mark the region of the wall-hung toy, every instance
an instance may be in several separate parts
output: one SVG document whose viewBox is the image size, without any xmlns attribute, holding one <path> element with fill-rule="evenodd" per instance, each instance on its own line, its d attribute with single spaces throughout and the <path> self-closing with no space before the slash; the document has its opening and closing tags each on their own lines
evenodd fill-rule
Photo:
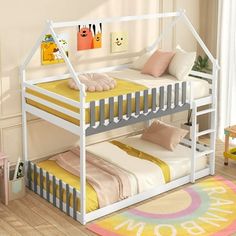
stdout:
<svg viewBox="0 0 236 236">
<path fill-rule="evenodd" d="M 63 63 L 64 61 L 57 45 L 54 41 L 54 40 L 51 34 L 46 34 L 41 44 L 41 61 L 42 65 L 55 64 L 59 63 Z M 58 39 L 62 47 L 65 51 L 68 57 L 68 35 L 64 34 L 59 34 L 58 37 Z"/>
<path fill-rule="evenodd" d="M 111 52 L 113 53 L 120 52 L 124 52 L 128 50 L 128 33 L 126 32 L 112 32 L 111 35 Z"/>
<path fill-rule="evenodd" d="M 101 48 L 102 46 L 102 24 L 100 23 L 98 24 L 90 24 L 86 26 L 87 25 L 80 25 L 78 26 L 77 39 L 77 50 L 85 50 L 97 48 Z"/>
<path fill-rule="evenodd" d="M 102 46 L 102 22 L 101 24 L 100 22 L 99 27 L 100 28 L 96 27 L 97 26 L 93 24 L 93 31 L 94 35 L 93 40 L 93 47 L 96 48 L 101 48 Z"/>
</svg>

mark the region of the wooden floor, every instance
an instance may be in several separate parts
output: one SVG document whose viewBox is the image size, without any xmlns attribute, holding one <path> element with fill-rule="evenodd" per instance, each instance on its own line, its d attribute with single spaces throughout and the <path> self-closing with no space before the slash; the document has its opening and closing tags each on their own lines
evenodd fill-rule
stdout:
<svg viewBox="0 0 236 236">
<path fill-rule="evenodd" d="M 23 199 L 12 201 L 7 207 L 0 203 L 0 236 L 11 235 L 16 236 L 20 235 L 25 236 L 33 236 L 44 235 L 48 236 L 61 235 L 82 236 L 87 235 L 96 235 L 86 230 L 86 228 L 51 205 L 37 195 L 28 190 L 26 195 Z M 224 144 L 218 140 L 217 145 L 217 149 L 216 174 L 223 176 L 231 180 L 236 180 L 236 162 L 230 161 L 229 166 L 224 166 L 223 163 L 222 155 Z M 163 196 L 163 194 L 157 197 Z"/>
</svg>

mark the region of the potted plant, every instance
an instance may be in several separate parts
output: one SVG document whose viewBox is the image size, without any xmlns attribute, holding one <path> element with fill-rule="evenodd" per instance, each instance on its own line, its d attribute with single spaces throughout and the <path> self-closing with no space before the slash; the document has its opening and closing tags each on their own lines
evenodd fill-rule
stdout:
<svg viewBox="0 0 236 236">
<path fill-rule="evenodd" d="M 209 64 L 209 59 L 207 55 L 203 56 L 203 57 L 199 55 L 194 63 L 194 65 L 192 69 L 192 70 L 200 72 L 206 73 L 208 74 L 212 72 L 212 69 Z M 195 76 L 193 77 L 199 78 L 205 80 L 209 81 L 208 80 L 208 79 L 203 78 L 199 76 Z"/>
<path fill-rule="evenodd" d="M 192 69 L 195 71 L 207 73 L 211 72 L 213 70 L 210 67 L 209 63 L 209 59 L 207 55 L 204 55 L 203 57 L 199 55 L 194 63 L 194 65 Z M 191 118 L 192 114 L 192 110 L 190 109 L 188 112 L 187 118 L 187 122 L 186 122 L 183 124 L 181 124 L 181 127 L 184 129 L 188 130 L 190 132 L 185 136 L 188 138 L 190 138 L 192 123 Z M 199 124 L 197 124 L 197 132 L 199 129 Z M 196 76 L 194 77 L 200 78 L 202 78 L 198 76 Z"/>
</svg>

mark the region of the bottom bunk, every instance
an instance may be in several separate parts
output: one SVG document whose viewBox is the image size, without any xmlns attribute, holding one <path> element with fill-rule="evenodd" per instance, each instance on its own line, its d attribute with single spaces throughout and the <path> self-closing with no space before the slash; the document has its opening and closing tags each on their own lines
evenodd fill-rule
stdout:
<svg viewBox="0 0 236 236">
<path fill-rule="evenodd" d="M 142 139 L 140 135 L 136 135 L 107 142 L 98 143 L 87 147 L 86 162 L 86 212 L 85 223 L 92 220 L 107 214 L 174 188 L 189 182 L 189 177 L 191 166 L 192 152 L 189 140 L 184 140 L 172 151 Z M 29 188 L 75 219 L 81 222 L 80 205 L 79 148 L 75 148 L 65 152 L 54 156 L 48 160 L 41 161 L 37 163 L 29 162 L 28 167 L 28 182 Z M 203 155 L 196 163 L 196 179 L 210 174 L 207 156 Z M 206 145 L 197 144 L 197 153 L 204 153 L 207 149 Z"/>
</svg>

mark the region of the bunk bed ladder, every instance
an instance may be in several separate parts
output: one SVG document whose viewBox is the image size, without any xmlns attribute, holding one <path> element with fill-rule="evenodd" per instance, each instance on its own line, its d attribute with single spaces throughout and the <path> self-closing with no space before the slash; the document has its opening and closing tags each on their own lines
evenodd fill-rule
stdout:
<svg viewBox="0 0 236 236">
<path fill-rule="evenodd" d="M 212 107 L 201 111 L 197 111 L 198 107 L 202 106 L 202 104 L 198 105 L 198 100 L 197 100 L 193 102 L 192 109 L 192 128 L 191 137 L 190 137 L 192 141 L 192 150 L 191 171 L 190 180 L 193 184 L 195 182 L 196 164 L 197 159 L 207 155 L 209 155 L 210 161 L 209 159 L 210 165 L 210 174 L 214 176 L 215 170 L 215 150 L 216 130 L 216 117 L 214 104 L 211 104 Z M 210 128 L 202 131 L 201 132 L 197 132 L 197 117 L 198 117 L 205 114 L 211 114 L 211 119 Z M 209 134 L 210 136 L 210 146 L 208 150 L 201 152 L 197 152 L 197 141 L 198 137 L 199 137 Z"/>
</svg>

